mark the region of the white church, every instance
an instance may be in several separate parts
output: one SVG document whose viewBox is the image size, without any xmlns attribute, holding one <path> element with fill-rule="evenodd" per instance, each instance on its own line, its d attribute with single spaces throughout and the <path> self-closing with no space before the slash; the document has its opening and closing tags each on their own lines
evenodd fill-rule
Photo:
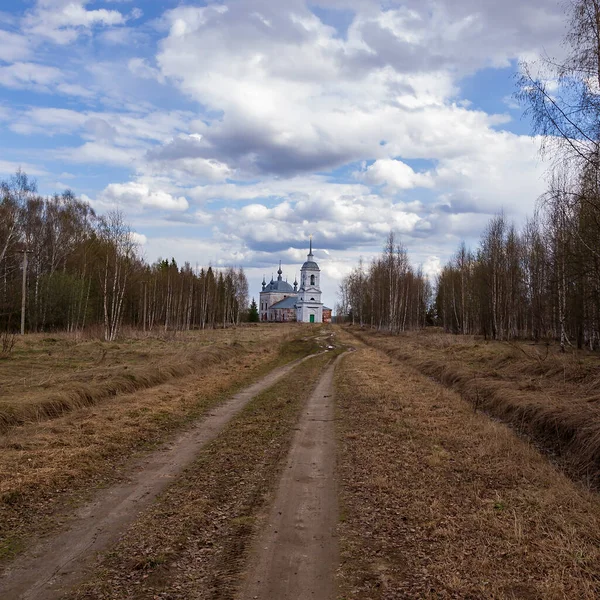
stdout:
<svg viewBox="0 0 600 600">
<path fill-rule="evenodd" d="M 331 309 L 324 306 L 321 300 L 320 275 L 320 269 L 314 258 L 311 238 L 309 251 L 306 262 L 302 265 L 300 279 L 300 289 L 295 279 L 293 286 L 283 279 L 283 274 L 280 262 L 277 280 L 272 279 L 267 285 L 264 277 L 260 297 L 260 320 L 266 322 L 288 322 L 293 321 L 309 323 L 316 323 L 331 322 Z"/>
</svg>

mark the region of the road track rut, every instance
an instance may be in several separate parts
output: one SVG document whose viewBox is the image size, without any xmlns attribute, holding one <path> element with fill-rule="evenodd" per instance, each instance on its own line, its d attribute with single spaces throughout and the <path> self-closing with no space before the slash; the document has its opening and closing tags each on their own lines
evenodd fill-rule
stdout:
<svg viewBox="0 0 600 600">
<path fill-rule="evenodd" d="M 194 459 L 200 449 L 215 438 L 228 422 L 257 394 L 275 384 L 299 364 L 317 355 L 312 355 L 275 369 L 257 382 L 234 395 L 225 403 L 215 408 L 195 426 L 181 434 L 164 448 L 150 454 L 132 468 L 130 479 L 100 492 L 95 499 L 77 511 L 68 529 L 45 540 L 9 565 L 0 580 L 0 597 L 4 600 L 54 600 L 59 598 L 91 572 L 96 562 L 97 554 L 112 546 L 135 519 Z"/>
<path fill-rule="evenodd" d="M 240 595 L 241 600 L 330 600 L 335 597 L 334 575 L 339 559 L 336 529 L 338 518 L 337 488 L 335 478 L 335 447 L 333 381 L 335 367 L 343 355 L 341 355 L 325 371 L 308 401 L 297 430 L 268 520 L 254 547 Z"/>
</svg>

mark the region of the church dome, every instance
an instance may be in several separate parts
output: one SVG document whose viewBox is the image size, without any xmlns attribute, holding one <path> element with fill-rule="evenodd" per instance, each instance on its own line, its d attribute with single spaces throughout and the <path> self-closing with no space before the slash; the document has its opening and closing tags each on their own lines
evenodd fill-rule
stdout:
<svg viewBox="0 0 600 600">
<path fill-rule="evenodd" d="M 280 293 L 295 293 L 294 288 L 287 281 L 283 281 L 282 276 L 283 272 L 281 268 L 281 262 L 280 260 L 279 267 L 277 272 L 278 276 L 276 280 L 271 279 L 270 283 L 266 284 L 263 277 L 263 288 L 262 293 L 266 292 L 267 293 L 271 292 Z"/>
<path fill-rule="evenodd" d="M 287 282 L 281 279 L 277 279 L 279 280 L 272 281 L 265 287 L 264 292 L 275 292 L 290 293 L 294 293 L 294 288 Z"/>
<path fill-rule="evenodd" d="M 320 270 L 317 263 L 315 261 L 311 260 L 307 260 L 302 266 L 301 270 L 315 270 L 319 271 Z"/>
<path fill-rule="evenodd" d="M 304 262 L 301 269 L 302 271 L 307 270 L 313 270 L 320 271 L 318 264 L 314 261 L 314 257 L 312 249 L 312 235 L 310 241 L 310 246 L 309 253 L 307 257 L 307 261 Z"/>
</svg>

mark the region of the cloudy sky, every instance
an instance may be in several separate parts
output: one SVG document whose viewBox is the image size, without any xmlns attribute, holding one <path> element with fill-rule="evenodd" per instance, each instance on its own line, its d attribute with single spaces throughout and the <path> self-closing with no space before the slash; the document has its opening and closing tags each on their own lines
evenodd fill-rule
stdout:
<svg viewBox="0 0 600 600">
<path fill-rule="evenodd" d="M 152 262 L 160 256 L 206 265 L 245 267 L 255 296 L 264 272 L 268 280 L 280 259 L 291 282 L 305 257 L 308 235 L 312 233 L 323 276 L 324 301 L 333 306 L 339 280 L 362 256 L 367 259 L 380 251 L 389 230 L 398 232 L 414 262 L 433 275 L 463 238 L 473 246 L 489 217 L 501 209 L 519 224 L 530 213 L 545 185 L 537 144 L 512 97 L 519 60 L 559 52 L 565 24 L 561 3 L 550 0 L 314 0 L 232 0 L 205 2 L 158 0 L 2 0 L 0 12 L 0 178 L 20 167 L 36 177 L 42 194 L 71 189 L 101 212 L 119 207 L 139 235 L 145 257 Z"/>
</svg>

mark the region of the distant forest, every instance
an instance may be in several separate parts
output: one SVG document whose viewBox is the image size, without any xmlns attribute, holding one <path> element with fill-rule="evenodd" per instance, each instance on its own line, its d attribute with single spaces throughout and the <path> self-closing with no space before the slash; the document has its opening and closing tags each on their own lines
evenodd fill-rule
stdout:
<svg viewBox="0 0 600 600">
<path fill-rule="evenodd" d="M 516 339 L 557 340 L 563 349 L 570 346 L 600 350 L 600 184 L 597 171 L 584 170 L 578 186 L 570 187 L 567 195 L 562 186 L 555 185 L 541 200 L 537 214 L 519 232 L 501 213 L 491 219 L 476 250 L 468 250 L 463 242 L 453 257 L 443 268 L 433 289 L 424 275 L 409 264 L 405 248 L 391 234 L 381 255 L 366 266 L 361 262 L 341 283 L 338 313 L 355 323 L 395 332 L 421 328 L 427 325 L 439 325 L 449 332 L 461 334 L 479 334 L 489 339 L 506 340 Z"/>
<path fill-rule="evenodd" d="M 115 340 L 124 325 L 148 331 L 188 330 L 194 328 L 211 328 L 239 323 L 246 313 L 248 305 L 248 282 L 242 269 L 215 270 L 210 266 L 197 271 L 188 263 L 179 268 L 174 259 L 148 264 L 141 258 L 131 230 L 118 211 L 98 216 L 92 208 L 69 191 L 49 197 L 38 195 L 35 181 L 20 171 L 0 184 L 0 331 L 5 332 L 19 331 L 22 327 L 27 332 L 67 331 L 74 332 L 96 327 L 105 340 Z"/>
<path fill-rule="evenodd" d="M 361 260 L 358 266 L 342 281 L 339 292 L 340 302 L 336 309 L 339 321 L 343 319 L 349 320 L 354 324 L 397 332 L 424 327 L 427 323 L 432 293 L 432 288 L 428 279 L 420 269 L 415 270 L 409 263 L 406 248 L 396 238 L 392 231 L 388 238 L 382 255 L 374 259 L 368 266 Z"/>
<path fill-rule="evenodd" d="M 572 192 L 567 199 L 554 189 L 541 199 L 539 212 L 519 231 L 501 214 L 491 219 L 476 250 L 468 250 L 463 242 L 453 257 L 443 268 L 437 279 L 434 291 L 425 276 L 409 264 L 405 249 L 391 234 L 381 255 L 368 265 L 361 263 L 341 282 L 338 312 L 354 323 L 395 332 L 437 325 L 452 333 L 482 335 L 489 339 L 506 340 L 516 339 L 557 340 L 563 349 L 570 346 L 600 350 L 600 190 L 597 179 L 582 178 L 577 194 Z"/>
<path fill-rule="evenodd" d="M 548 191 L 538 202 L 536 213 L 519 232 L 501 213 L 490 221 L 476 250 L 468 250 L 463 242 L 450 262 L 446 264 L 437 280 L 436 292 L 425 320 L 422 302 L 429 290 L 421 274 L 409 266 L 401 246 L 394 251 L 394 240 L 389 240 L 382 257 L 375 260 L 366 270 L 361 264 L 345 279 L 341 287 L 342 309 L 356 321 L 395 331 L 436 323 L 453 333 L 480 334 L 492 339 L 505 340 L 524 338 L 539 340 L 558 340 L 563 350 L 569 347 L 600 349 L 600 44 L 600 6 L 597 0 L 576 0 L 569 5 L 567 34 L 563 43 L 568 55 L 561 63 L 547 57 L 532 63 L 522 63 L 517 95 L 533 124 L 533 133 L 542 137 L 542 156 L 549 159 Z"/>
<path fill-rule="evenodd" d="M 578 204 L 569 202 L 567 207 L 552 195 L 537 217 L 528 222 L 519 232 L 500 214 L 489 223 L 476 252 L 469 251 L 462 244 L 454 257 L 444 268 L 438 280 L 435 309 L 445 329 L 456 333 L 481 334 L 493 339 L 506 340 L 519 338 L 559 340 L 563 349 L 570 345 L 598 349 L 600 344 L 600 229 L 598 222 L 600 203 L 594 215 L 591 202 L 597 202 L 598 196 L 589 201 L 583 189 Z"/>
</svg>

